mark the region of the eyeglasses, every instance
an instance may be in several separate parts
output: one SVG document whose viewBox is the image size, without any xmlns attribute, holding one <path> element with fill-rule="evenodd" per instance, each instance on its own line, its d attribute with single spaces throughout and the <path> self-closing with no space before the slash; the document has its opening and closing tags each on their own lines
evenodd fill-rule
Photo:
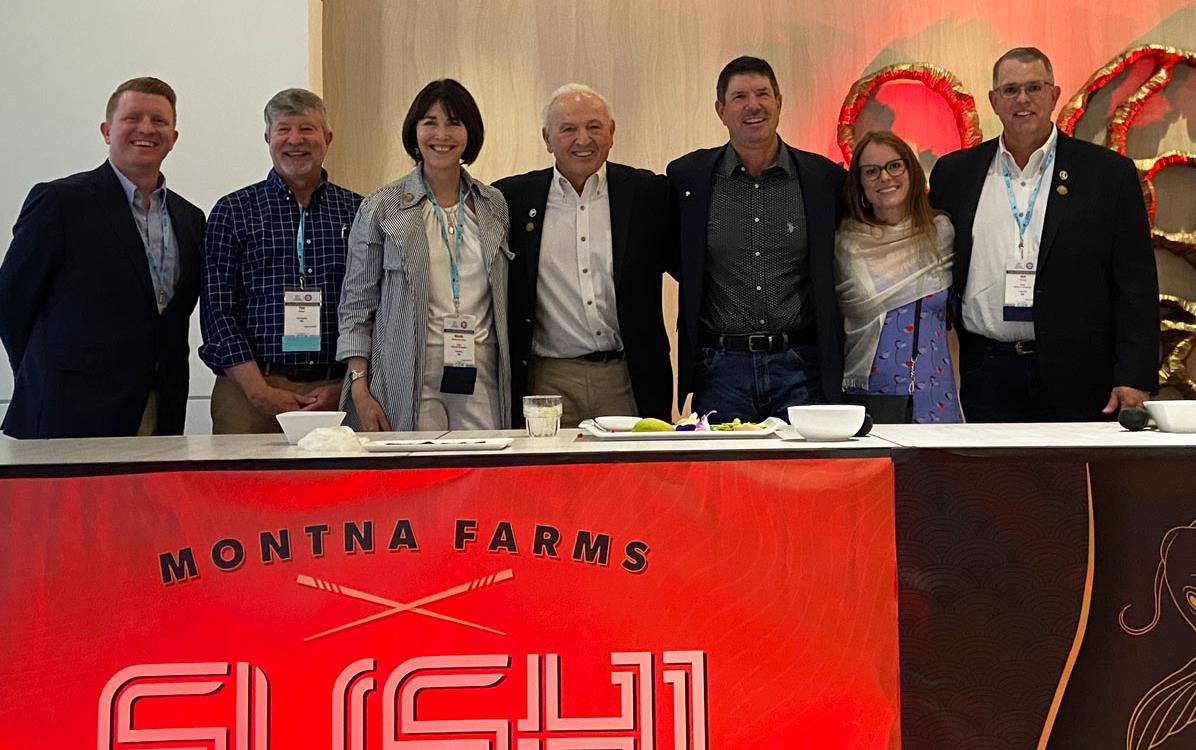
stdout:
<svg viewBox="0 0 1196 750">
<path fill-rule="evenodd" d="M 1035 97 L 1041 94 L 1049 88 L 1054 86 L 1053 82 L 1045 81 L 1032 81 L 1022 84 L 1008 84 L 997 87 L 995 90 L 1003 99 L 1012 99 L 1017 97 L 1023 90 L 1029 97 Z"/>
<path fill-rule="evenodd" d="M 906 172 L 907 166 L 904 159 L 900 158 L 889 161 L 883 165 L 863 165 L 860 169 L 861 179 L 870 183 L 879 179 L 882 170 L 886 172 L 892 177 L 898 177 Z"/>
</svg>

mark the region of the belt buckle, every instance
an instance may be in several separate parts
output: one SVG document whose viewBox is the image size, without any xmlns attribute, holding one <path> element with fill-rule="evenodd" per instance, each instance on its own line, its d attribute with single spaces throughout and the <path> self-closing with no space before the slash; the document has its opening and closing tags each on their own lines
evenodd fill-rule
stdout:
<svg viewBox="0 0 1196 750">
<path fill-rule="evenodd" d="M 770 352 L 772 348 L 773 334 L 752 334 L 747 336 L 748 352 Z M 758 342 L 763 342 L 763 346 L 759 347 L 755 344 Z"/>
<path fill-rule="evenodd" d="M 1014 344 L 1014 349 L 1015 353 L 1021 356 L 1032 354 L 1035 352 L 1034 342 L 1028 341 L 1016 341 Z"/>
</svg>

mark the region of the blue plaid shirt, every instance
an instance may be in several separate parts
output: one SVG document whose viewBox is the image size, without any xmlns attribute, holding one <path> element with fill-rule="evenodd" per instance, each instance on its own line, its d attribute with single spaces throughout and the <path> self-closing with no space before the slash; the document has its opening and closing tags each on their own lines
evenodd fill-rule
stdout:
<svg viewBox="0 0 1196 750">
<path fill-rule="evenodd" d="M 199 350 L 200 359 L 217 374 L 234 365 L 249 361 L 295 365 L 300 364 L 333 365 L 338 335 L 337 310 L 345 268 L 349 232 L 363 196 L 325 181 L 316 189 L 305 211 L 305 288 L 322 291 L 320 352 L 283 352 L 284 288 L 298 286 L 300 276 L 296 248 L 300 209 L 282 178 L 272 168 L 265 180 L 220 198 L 210 213 L 205 234 L 204 278 L 200 306 L 203 342 Z"/>
</svg>

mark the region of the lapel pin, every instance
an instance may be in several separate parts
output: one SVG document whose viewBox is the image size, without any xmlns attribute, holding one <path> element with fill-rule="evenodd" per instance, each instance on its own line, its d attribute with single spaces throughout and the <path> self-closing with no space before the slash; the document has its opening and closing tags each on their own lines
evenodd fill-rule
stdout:
<svg viewBox="0 0 1196 750">
<path fill-rule="evenodd" d="M 1069 191 L 1067 187 L 1063 185 L 1059 185 L 1056 189 L 1057 193 L 1062 196 L 1067 195 Z"/>
<path fill-rule="evenodd" d="M 692 192 L 687 190 L 684 194 L 686 198 L 687 197 L 690 197 L 691 193 Z"/>
<path fill-rule="evenodd" d="M 405 202 L 409 203 L 414 200 L 414 196 L 410 193 L 405 193 L 403 197 Z"/>
<path fill-rule="evenodd" d="M 535 208 L 531 208 L 528 213 L 529 217 L 533 218 L 537 215 L 537 211 Z"/>
<path fill-rule="evenodd" d="M 535 226 L 533 222 L 528 222 L 526 225 L 526 231 L 531 232 L 533 231 Z"/>
<path fill-rule="evenodd" d="M 1060 170 L 1059 174 L 1059 178 L 1062 180 L 1066 181 L 1069 177 L 1069 173 L 1065 170 Z"/>
</svg>

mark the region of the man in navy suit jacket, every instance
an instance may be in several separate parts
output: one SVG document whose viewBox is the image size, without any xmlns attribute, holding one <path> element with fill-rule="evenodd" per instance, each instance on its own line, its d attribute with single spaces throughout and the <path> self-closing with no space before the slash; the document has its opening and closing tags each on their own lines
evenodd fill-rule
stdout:
<svg viewBox="0 0 1196 750">
<path fill-rule="evenodd" d="M 109 159 L 94 170 L 34 186 L 24 204 L 0 270 L 0 335 L 15 377 L 14 393 L 2 426 L 5 433 L 16 438 L 40 438 L 182 434 L 188 389 L 189 319 L 198 298 L 204 216 L 199 209 L 165 187 L 159 167 L 177 139 L 174 91 L 156 78 L 136 78 L 121 84 L 110 98 L 101 133 L 109 147 Z"/>
<path fill-rule="evenodd" d="M 1109 418 L 1120 408 L 1137 407 L 1157 388 L 1159 332 L 1157 276 L 1147 216 L 1134 163 L 1109 149 L 1071 138 L 1057 130 L 1050 118 L 1060 93 L 1048 58 L 1036 48 L 1016 48 L 1002 55 L 995 64 L 989 100 L 1004 128 L 999 138 L 941 157 L 930 177 L 932 205 L 949 213 L 955 228 L 954 285 L 959 323 L 961 407 L 969 422 L 1081 421 Z"/>
<path fill-rule="evenodd" d="M 774 72 L 766 60 L 742 56 L 726 65 L 718 78 L 716 112 L 730 134 L 728 145 L 692 152 L 672 162 L 666 170 L 678 209 L 680 278 L 678 381 L 679 404 L 691 389 L 696 412 L 718 411 L 713 421 L 757 420 L 786 415 L 787 406 L 841 400 L 843 326 L 833 284 L 833 238 L 842 210 L 842 187 L 846 174 L 843 168 L 820 156 L 789 147 L 776 135 L 782 101 Z"/>
</svg>

